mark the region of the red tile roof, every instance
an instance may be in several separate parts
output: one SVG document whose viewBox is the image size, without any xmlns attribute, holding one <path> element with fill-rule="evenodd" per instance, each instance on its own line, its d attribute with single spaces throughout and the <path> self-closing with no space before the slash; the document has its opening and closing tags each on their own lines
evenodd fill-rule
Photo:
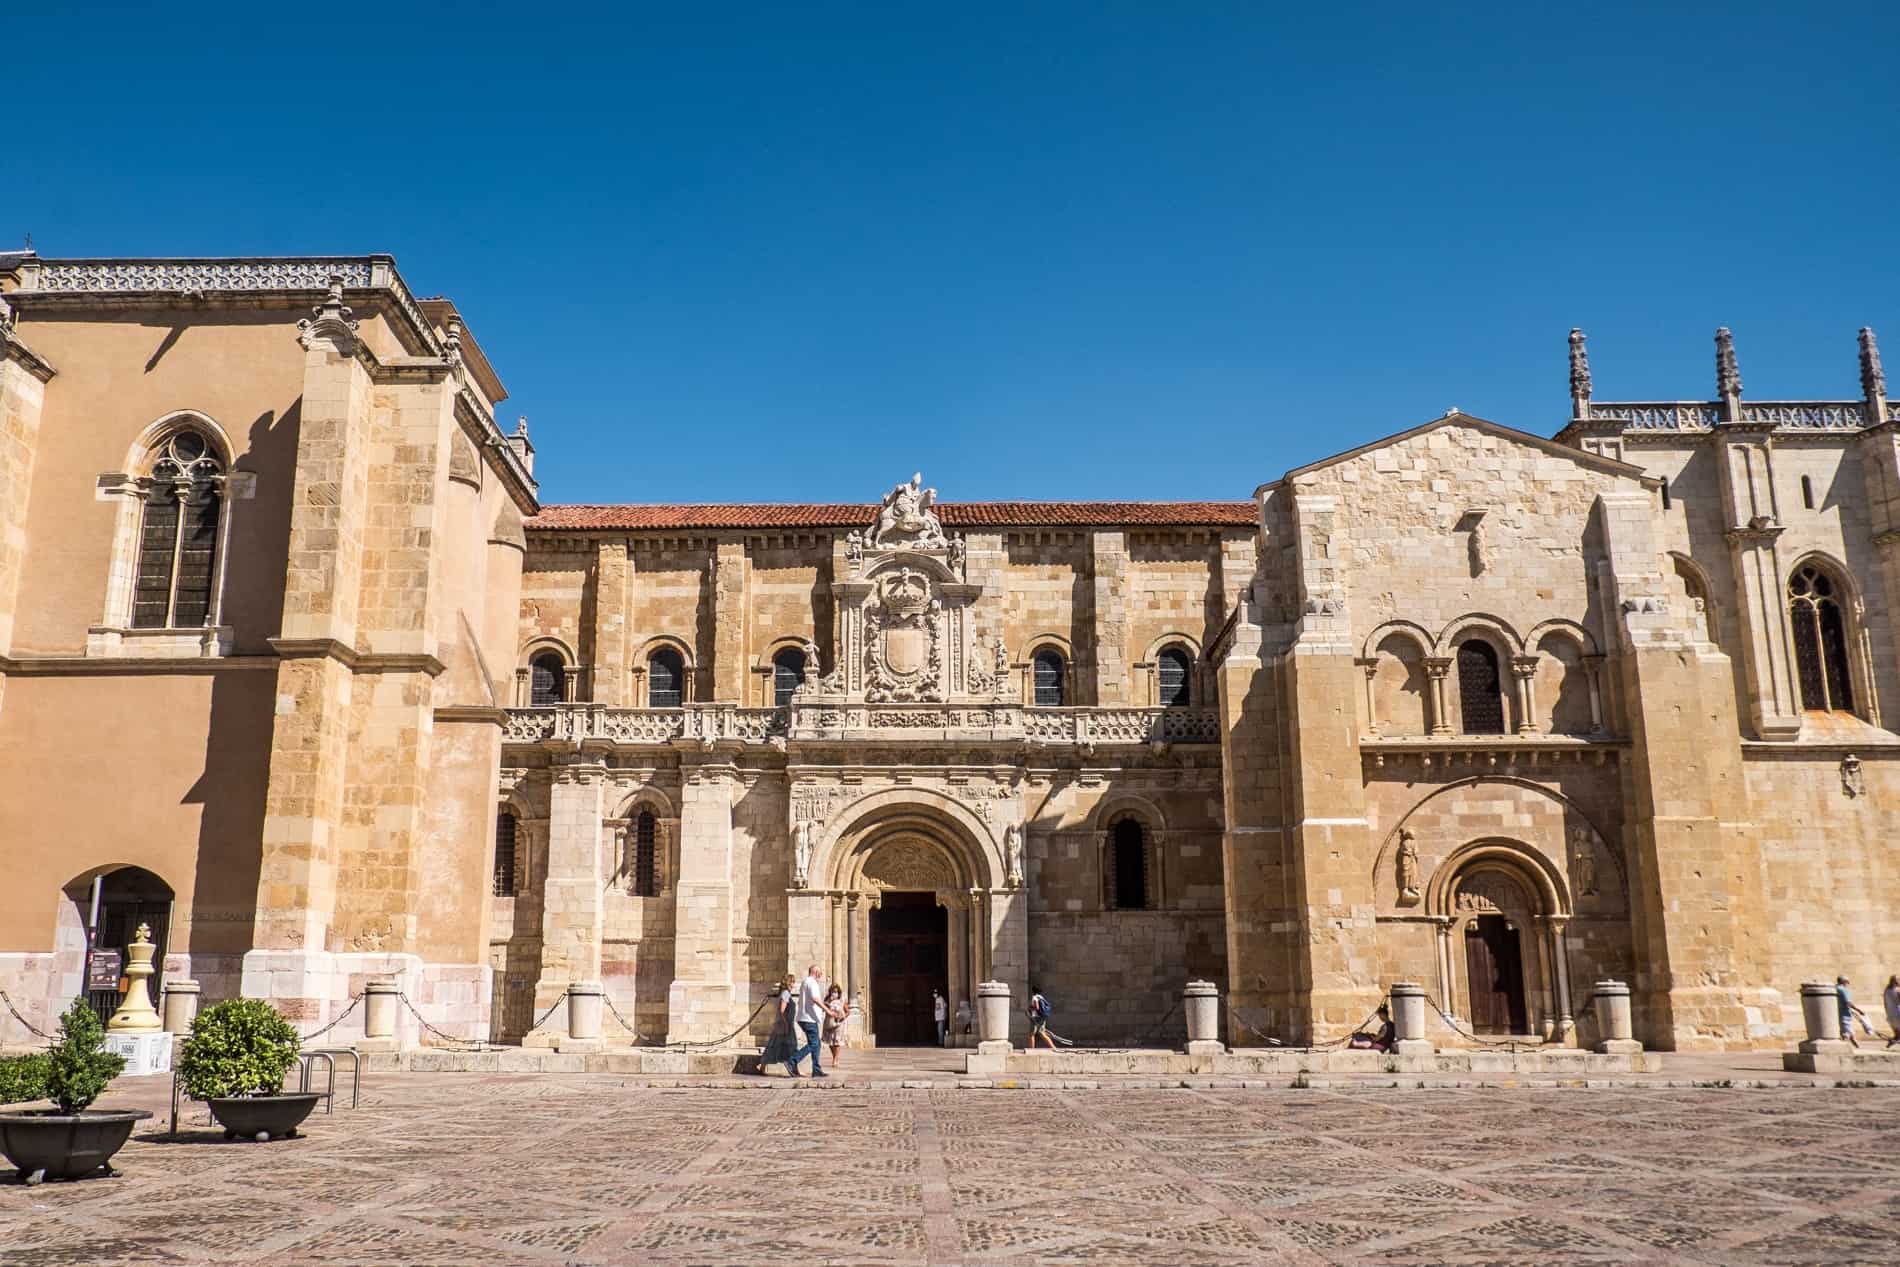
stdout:
<svg viewBox="0 0 1900 1267">
<path fill-rule="evenodd" d="M 549 505 L 525 523 L 529 530 L 602 530 L 615 531 L 701 529 L 852 528 L 869 526 L 878 510 L 875 504 L 826 503 L 800 504 Z M 1256 521 L 1255 503 L 1248 501 L 1151 502 L 1141 501 L 1001 501 L 940 503 L 935 507 L 945 526 L 966 528 L 1065 526 L 1250 526 Z"/>
</svg>

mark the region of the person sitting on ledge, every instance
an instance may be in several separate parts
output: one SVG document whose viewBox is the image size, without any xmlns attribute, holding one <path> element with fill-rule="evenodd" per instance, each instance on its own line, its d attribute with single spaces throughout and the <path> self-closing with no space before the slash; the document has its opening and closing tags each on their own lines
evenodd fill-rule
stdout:
<svg viewBox="0 0 1900 1267">
<path fill-rule="evenodd" d="M 1393 1049 L 1395 1038 L 1395 1026 L 1390 1016 L 1388 1005 L 1381 1004 L 1376 1013 L 1381 1023 L 1377 1034 L 1369 1034 L 1364 1031 L 1355 1032 L 1348 1041 L 1348 1047 L 1352 1049 L 1365 1049 L 1388 1052 Z"/>
</svg>

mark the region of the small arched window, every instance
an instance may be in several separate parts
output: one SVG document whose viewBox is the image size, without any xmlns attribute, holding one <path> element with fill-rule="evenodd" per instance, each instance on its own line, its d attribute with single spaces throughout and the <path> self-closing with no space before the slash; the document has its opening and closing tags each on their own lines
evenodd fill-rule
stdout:
<svg viewBox="0 0 1900 1267">
<path fill-rule="evenodd" d="M 1495 649 L 1484 639 L 1473 637 L 1460 644 L 1456 656 L 1463 732 L 1470 734 L 1501 734 L 1505 732 L 1505 723 L 1499 662 Z"/>
<path fill-rule="evenodd" d="M 498 814 L 496 824 L 496 842 L 492 886 L 493 896 L 514 897 L 517 890 L 517 821 L 514 814 L 505 811 Z"/>
<path fill-rule="evenodd" d="M 1159 654 L 1157 664 L 1160 705 L 1167 707 L 1184 707 L 1191 704 L 1192 657 L 1186 649 L 1177 645 L 1164 648 Z"/>
<path fill-rule="evenodd" d="M 1821 711 L 1853 711 L 1853 699 L 1846 622 L 1839 585 L 1826 571 L 1813 564 L 1799 568 L 1789 580 L 1788 593 L 1795 645 L 1795 656 L 1804 709 Z"/>
<path fill-rule="evenodd" d="M 1123 818 L 1111 827 L 1105 879 L 1105 894 L 1110 908 L 1126 910 L 1145 909 L 1148 905 L 1147 844 L 1142 824 L 1133 818 Z"/>
<path fill-rule="evenodd" d="M 565 665 L 560 655 L 554 652 L 545 652 L 534 657 L 531 661 L 530 704 L 537 707 L 558 704 L 564 700 Z"/>
<path fill-rule="evenodd" d="M 657 896 L 657 820 L 651 810 L 642 810 L 637 816 L 633 826 L 631 858 L 628 862 L 633 895 L 647 897 Z"/>
<path fill-rule="evenodd" d="M 683 701 L 684 663 L 679 653 L 671 648 L 661 648 L 652 653 L 648 662 L 648 708 L 667 708 L 680 707 Z"/>
<path fill-rule="evenodd" d="M 798 647 L 787 647 L 776 653 L 772 658 L 773 702 L 774 707 L 785 707 L 790 703 L 794 693 L 803 682 L 807 661 L 806 653 Z"/>
<path fill-rule="evenodd" d="M 1033 677 L 1034 705 L 1040 707 L 1063 707 L 1066 702 L 1066 662 L 1061 653 L 1053 648 L 1043 648 L 1034 655 L 1032 663 Z"/>
<path fill-rule="evenodd" d="M 162 443 L 143 491 L 145 504 L 135 576 L 133 626 L 139 628 L 200 628 L 213 622 L 216 555 L 222 506 L 223 469 L 206 437 L 195 430 L 180 430 Z"/>
</svg>

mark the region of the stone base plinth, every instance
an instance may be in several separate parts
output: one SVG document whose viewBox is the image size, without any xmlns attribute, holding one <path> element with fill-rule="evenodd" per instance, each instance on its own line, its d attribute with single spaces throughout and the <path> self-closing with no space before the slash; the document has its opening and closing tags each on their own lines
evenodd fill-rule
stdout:
<svg viewBox="0 0 1900 1267">
<path fill-rule="evenodd" d="M 971 1056 L 965 1072 L 974 1075 L 1017 1074 L 1071 1076 L 1128 1074 L 1137 1075 L 1291 1076 L 1303 1073 L 1375 1074 L 1567 1074 L 1579 1076 L 1658 1072 L 1662 1068 L 1661 1054 L 1644 1052 L 1605 1054 L 1571 1048 L 1511 1052 L 1476 1049 L 1432 1050 L 1430 1042 L 1421 1042 L 1424 1051 L 1387 1053 L 1365 1049 L 1239 1049 L 1219 1055 L 1155 1050 L 1092 1051 L 1087 1049 L 1014 1051 L 979 1062 L 980 1056 Z"/>
<path fill-rule="evenodd" d="M 1189 1041 L 1185 1048 L 1186 1054 L 1191 1057 L 1213 1057 L 1225 1054 L 1226 1048 L 1223 1043 L 1213 1040 Z"/>
<path fill-rule="evenodd" d="M 1783 1071 L 1822 1074 L 1882 1076 L 1888 1077 L 1900 1076 L 1900 1049 L 1880 1049 L 1856 1048 L 1845 1040 L 1809 1040 L 1801 1043 L 1796 1051 L 1782 1053 Z"/>
<path fill-rule="evenodd" d="M 1614 1055 L 1633 1055 L 1643 1052 L 1642 1042 L 1632 1039 L 1606 1039 L 1599 1042 L 1595 1049 L 1598 1053 Z"/>
<path fill-rule="evenodd" d="M 157 1031 L 137 1033 L 110 1033 L 105 1036 L 104 1047 L 106 1051 L 124 1056 L 127 1062 L 122 1076 L 143 1076 L 171 1072 L 174 1035 L 168 1032 Z"/>
<path fill-rule="evenodd" d="M 583 1038 L 579 1039 L 561 1035 L 556 1038 L 554 1045 L 556 1051 L 564 1053 L 585 1053 L 600 1052 L 606 1049 L 605 1040 L 598 1038 Z"/>
</svg>

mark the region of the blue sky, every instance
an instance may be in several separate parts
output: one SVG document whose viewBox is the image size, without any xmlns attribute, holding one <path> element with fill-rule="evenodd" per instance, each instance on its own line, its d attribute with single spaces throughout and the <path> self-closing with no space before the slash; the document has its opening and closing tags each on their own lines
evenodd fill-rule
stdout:
<svg viewBox="0 0 1900 1267">
<path fill-rule="evenodd" d="M 1883 5 L 1511 6 L 1183 4 L 488 6 L 22 7 L 7 19 L 12 158 L 0 198 L 0 247 L 29 234 L 43 255 L 392 253 L 417 292 L 453 296 L 514 395 L 502 412 L 530 416 L 546 501 L 871 500 L 919 466 L 945 498 L 1238 497 L 1292 467 L 1457 407 L 1547 435 L 1566 419 L 1566 331 L 1585 327 L 1602 398 L 1698 398 L 1713 391 L 1712 329 L 1732 325 L 1750 397 L 1855 396 L 1855 329 L 1884 329 L 1900 372 L 1895 253 L 1900 193 L 1900 17 Z"/>
</svg>

